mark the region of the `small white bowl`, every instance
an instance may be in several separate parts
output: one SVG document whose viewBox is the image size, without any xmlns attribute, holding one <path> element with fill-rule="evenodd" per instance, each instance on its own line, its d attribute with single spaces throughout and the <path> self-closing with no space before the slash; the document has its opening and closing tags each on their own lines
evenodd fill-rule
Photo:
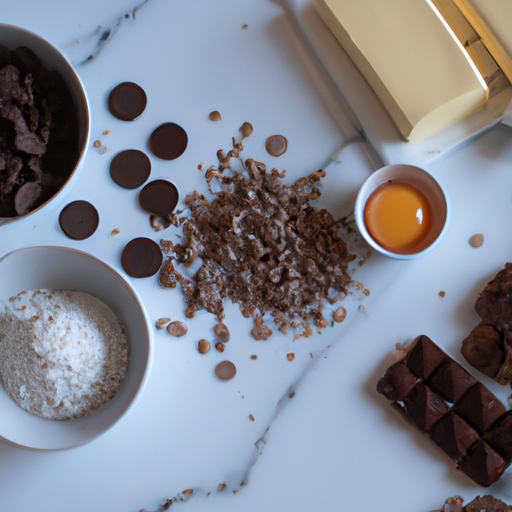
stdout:
<svg viewBox="0 0 512 512">
<path fill-rule="evenodd" d="M 75 143 L 78 149 L 75 161 L 59 190 L 42 204 L 26 214 L 12 217 L 0 217 L 0 225 L 24 218 L 41 209 L 62 191 L 68 184 L 83 160 L 88 146 L 90 134 L 90 123 L 89 106 L 84 87 L 73 66 L 59 50 L 41 37 L 27 30 L 17 26 L 0 23 L 0 44 L 10 50 L 14 50 L 18 47 L 25 46 L 34 52 L 48 70 L 55 71 L 61 75 L 70 93 L 76 110 L 78 127 L 77 139 Z M 50 142 L 52 141 L 50 133 Z"/>
<path fill-rule="evenodd" d="M 100 260 L 84 252 L 62 247 L 32 247 L 12 252 L 0 259 L 0 300 L 5 303 L 13 296 L 24 290 L 51 289 L 68 289 L 88 292 L 107 304 L 120 318 L 127 333 L 129 362 L 126 378 L 117 395 L 102 407 L 80 418 L 64 421 L 48 420 L 31 414 L 20 407 L 11 399 L 0 384 L 0 439 L 24 448 L 39 450 L 58 450 L 79 446 L 92 440 L 112 427 L 130 412 L 141 395 L 148 378 L 153 358 L 153 331 L 151 322 L 138 295 L 118 273 Z"/>
<path fill-rule="evenodd" d="M 416 166 L 404 164 L 397 164 L 384 167 L 374 172 L 364 183 L 358 193 L 355 205 L 355 216 L 356 224 L 363 237 L 372 248 L 389 257 L 397 259 L 414 259 L 427 254 L 439 244 L 447 232 L 451 216 L 451 209 L 448 196 L 439 182 L 428 172 Z M 383 247 L 372 237 L 367 228 L 364 214 L 367 201 L 375 190 L 382 185 L 389 182 L 393 182 L 411 185 L 422 193 L 430 204 L 432 216 L 431 226 L 422 241 L 419 248 L 416 252 L 394 252 Z"/>
</svg>

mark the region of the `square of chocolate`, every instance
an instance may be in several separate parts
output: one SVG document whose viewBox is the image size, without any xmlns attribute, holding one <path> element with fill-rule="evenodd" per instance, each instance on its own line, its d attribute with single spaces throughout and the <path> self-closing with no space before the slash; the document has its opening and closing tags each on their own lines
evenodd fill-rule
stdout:
<svg viewBox="0 0 512 512">
<path fill-rule="evenodd" d="M 447 356 L 431 339 L 424 335 L 420 335 L 415 339 L 413 348 L 410 351 L 406 357 L 406 363 L 410 370 L 419 378 L 428 379 L 434 370 L 437 369 Z"/>
<path fill-rule="evenodd" d="M 505 408 L 495 395 L 482 384 L 478 382 L 468 390 L 464 396 L 454 405 L 454 411 L 458 414 L 482 435 L 501 415 L 505 413 Z"/>
<path fill-rule="evenodd" d="M 425 432 L 437 421 L 444 415 L 448 413 L 449 407 L 442 399 L 427 386 L 422 382 L 418 382 L 408 395 L 404 399 L 404 405 L 408 414 L 417 426 L 424 432 Z"/>
<path fill-rule="evenodd" d="M 508 465 L 512 460 L 512 410 L 509 410 L 498 419 L 486 432 L 483 437 L 484 441 L 488 444 L 504 458 Z"/>
<path fill-rule="evenodd" d="M 443 416 L 435 423 L 431 427 L 428 432 L 429 437 L 450 457 L 454 460 L 457 461 L 466 454 L 469 449 L 479 438 L 478 433 L 460 417 L 456 414 L 450 413 Z"/>
<path fill-rule="evenodd" d="M 469 388 L 477 383 L 477 380 L 472 376 L 459 364 L 450 358 L 446 358 L 441 364 L 432 374 L 428 380 L 427 385 L 449 403 L 456 403 L 466 392 Z"/>
<path fill-rule="evenodd" d="M 458 465 L 461 470 L 474 481 L 481 486 L 487 487 L 499 479 L 507 466 L 506 461 L 484 441 L 480 440 L 473 445 L 464 458 L 460 461 Z"/>
<path fill-rule="evenodd" d="M 377 391 L 388 399 L 394 401 L 401 401 L 412 389 L 418 380 L 418 379 L 409 369 L 403 360 L 402 360 L 389 367 L 382 378 L 377 382 Z"/>
</svg>

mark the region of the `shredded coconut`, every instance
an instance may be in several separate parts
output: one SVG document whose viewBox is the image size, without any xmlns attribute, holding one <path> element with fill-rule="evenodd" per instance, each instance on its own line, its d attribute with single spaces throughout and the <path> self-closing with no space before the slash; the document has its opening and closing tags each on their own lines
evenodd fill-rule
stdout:
<svg viewBox="0 0 512 512">
<path fill-rule="evenodd" d="M 11 298 L 0 316 L 0 379 L 7 393 L 21 407 L 31 413 L 47 419 L 64 420 L 80 417 L 102 406 L 116 395 L 124 380 L 128 364 L 127 343 L 123 328 L 113 311 L 107 305 L 88 293 L 68 290 L 38 290 L 22 292 Z"/>
</svg>

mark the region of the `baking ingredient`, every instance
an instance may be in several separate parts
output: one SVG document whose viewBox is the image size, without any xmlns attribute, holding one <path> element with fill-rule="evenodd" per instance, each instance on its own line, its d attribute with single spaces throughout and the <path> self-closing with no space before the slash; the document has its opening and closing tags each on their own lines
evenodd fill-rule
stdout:
<svg viewBox="0 0 512 512">
<path fill-rule="evenodd" d="M 121 264 L 126 273 L 132 277 L 139 278 L 149 277 L 155 274 L 159 271 L 163 260 L 163 256 L 160 248 L 157 243 L 150 239 L 143 237 L 139 237 L 130 241 L 123 250 L 121 257 Z"/>
<path fill-rule="evenodd" d="M 223 323 L 217 323 L 214 328 L 214 332 L 216 336 L 220 341 L 224 342 L 228 342 L 230 339 L 230 333 L 228 327 Z"/>
<path fill-rule="evenodd" d="M 391 181 L 379 186 L 370 196 L 364 208 L 364 219 L 366 227 L 374 240 L 385 249 L 394 253 L 407 254 L 419 252 L 425 248 L 422 243 L 431 229 L 432 217 L 431 206 L 424 194 L 415 187 L 404 183 Z"/>
<path fill-rule="evenodd" d="M 175 185 L 167 180 L 159 179 L 149 183 L 139 192 L 139 203 L 144 210 L 159 217 L 169 217 L 173 212 L 179 200 L 179 194 Z"/>
<path fill-rule="evenodd" d="M 215 122 L 221 120 L 222 118 L 220 113 L 216 110 L 215 110 L 211 112 L 210 111 L 209 118 L 210 120 Z"/>
<path fill-rule="evenodd" d="M 162 330 L 166 328 L 169 324 L 171 321 L 171 319 L 169 318 L 159 318 L 155 323 L 155 328 L 158 330 Z"/>
<path fill-rule="evenodd" d="M 465 506 L 463 506 L 463 499 L 459 496 L 452 497 L 447 499 L 443 507 L 439 512 L 512 512 L 512 507 L 500 500 L 490 495 L 485 495 L 483 496 L 477 496 L 469 503 Z"/>
<path fill-rule="evenodd" d="M 287 150 L 288 144 L 288 140 L 284 136 L 280 135 L 274 135 L 267 138 L 265 145 L 266 150 L 271 156 L 278 157 L 284 154 Z"/>
<path fill-rule="evenodd" d="M 483 243 L 484 239 L 484 236 L 481 234 L 475 234 L 470 238 L 469 242 L 472 247 L 476 248 L 480 247 Z"/>
<path fill-rule="evenodd" d="M 208 353 L 210 349 L 210 344 L 207 340 L 203 339 L 201 339 L 198 343 L 198 349 L 199 353 L 204 354 Z"/>
<path fill-rule="evenodd" d="M 487 487 L 499 479 L 512 460 L 512 419 L 496 396 L 443 351 L 427 336 L 422 335 L 416 338 L 412 344 L 406 348 L 404 358 L 390 366 L 377 384 L 377 391 L 393 402 L 394 407 L 404 413 L 418 428 L 435 442 L 450 458 L 454 460 L 462 471 L 479 485 Z"/>
<path fill-rule="evenodd" d="M 183 154 L 188 145 L 188 136 L 186 132 L 182 127 L 175 123 L 164 123 L 155 129 L 150 136 L 148 145 L 151 151 L 156 157 L 166 160 L 174 160 Z"/>
<path fill-rule="evenodd" d="M 72 173 L 79 157 L 81 139 L 77 111 L 69 90 L 61 75 L 55 71 L 50 71 L 28 47 L 18 47 L 13 52 L 0 45 L 0 217 L 14 217 L 24 215 L 35 209 L 56 194 Z"/>
<path fill-rule="evenodd" d="M 174 215 L 173 224 L 182 227 L 183 240 L 179 245 L 167 240 L 161 243 L 168 256 L 160 273 L 160 284 L 167 289 L 181 286 L 187 304 L 186 317 L 191 318 L 198 309 L 205 309 L 222 321 L 224 316 L 223 299 L 227 297 L 239 305 L 244 317 L 253 317 L 255 325 L 251 332 L 256 339 L 267 339 L 273 332 L 264 324 L 263 316 L 268 313 L 281 332 L 286 333 L 288 328 L 302 328 L 301 336 L 312 336 L 311 322 L 321 329 L 328 324 L 323 316 L 324 302 L 333 304 L 345 297 L 351 279 L 347 271 L 348 263 L 353 259 L 344 241 L 338 234 L 341 224 L 325 209 L 319 210 L 310 204 L 321 195 L 317 185 L 326 173 L 318 171 L 290 185 L 283 183 L 284 174 L 274 169 L 267 172 L 265 165 L 252 159 L 241 160 L 240 154 L 243 149 L 242 141 L 233 140 L 233 149 L 226 154 L 222 149 L 217 152 L 219 168 L 209 167 L 205 177 L 211 193 L 213 184 L 221 186 L 211 202 L 196 190 L 185 198 L 185 204 L 190 210 L 190 219 L 179 219 Z M 191 280 L 185 276 L 184 271 L 194 263 L 201 264 Z M 245 122 L 241 128 L 242 139 L 252 133 L 252 126 Z M 237 159 L 243 167 L 240 172 L 232 169 L 231 159 Z M 176 262 L 184 266 L 183 275 L 175 267 Z"/>
<path fill-rule="evenodd" d="M 506 263 L 504 268 L 500 270 L 478 295 L 475 304 L 475 309 L 482 320 L 463 341 L 461 351 L 468 362 L 484 374 L 494 379 L 501 385 L 512 383 L 512 335 L 510 331 L 512 308 L 512 263 Z"/>
<path fill-rule="evenodd" d="M 380 0 L 315 0 L 314 3 L 320 15 L 374 90 L 405 139 L 415 143 L 438 132 L 473 112 L 485 103 L 490 92 L 483 78 L 454 34 L 448 29 L 431 2 L 403 0 L 384 2 Z"/>
<path fill-rule="evenodd" d="M 109 95 L 108 102 L 108 106 L 111 113 L 118 119 L 126 121 L 132 121 L 136 119 L 142 114 L 146 107 L 147 103 L 147 97 L 145 91 L 137 84 L 130 82 L 124 82 L 114 88 Z"/>
<path fill-rule="evenodd" d="M 31 413 L 49 419 L 65 420 L 82 416 L 102 406 L 116 395 L 124 380 L 128 364 L 126 336 L 118 319 L 109 307 L 96 298 L 86 292 L 63 290 L 38 290 L 22 292 L 10 300 L 0 315 L 0 378 L 7 393 L 21 407 Z"/>
<path fill-rule="evenodd" d="M 167 330 L 169 334 L 175 337 L 179 337 L 183 336 L 187 333 L 188 329 L 186 325 L 182 322 L 178 321 L 173 321 L 167 326 Z"/>
<path fill-rule="evenodd" d="M 59 216 L 59 223 L 64 233 L 70 238 L 76 240 L 83 240 L 89 238 L 96 230 L 99 224 L 99 215 L 95 207 L 87 201 L 81 200 L 77 200 L 66 205 L 62 210 Z"/>
<path fill-rule="evenodd" d="M 226 360 L 221 362 L 216 366 L 215 371 L 216 376 L 220 379 L 225 381 L 230 380 L 235 377 L 236 373 L 236 366 L 230 361 Z"/>
<path fill-rule="evenodd" d="M 138 150 L 126 150 L 117 154 L 112 160 L 110 166 L 110 175 L 113 181 L 118 185 L 127 189 L 134 189 L 139 187 L 148 179 L 151 172 L 151 163 L 146 154 Z"/>
</svg>

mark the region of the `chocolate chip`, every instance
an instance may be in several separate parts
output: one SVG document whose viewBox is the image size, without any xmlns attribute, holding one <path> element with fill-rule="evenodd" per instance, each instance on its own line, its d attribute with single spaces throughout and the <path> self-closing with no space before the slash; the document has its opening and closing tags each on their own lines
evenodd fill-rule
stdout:
<svg viewBox="0 0 512 512">
<path fill-rule="evenodd" d="M 235 377 L 236 373 L 236 366 L 230 361 L 225 360 L 218 364 L 215 369 L 215 373 L 218 378 L 222 380 L 230 380 Z"/>
<path fill-rule="evenodd" d="M 274 135 L 267 138 L 265 145 L 266 150 L 271 156 L 278 157 L 284 154 L 287 150 L 288 141 L 284 136 L 280 135 Z"/>
<path fill-rule="evenodd" d="M 179 194 L 175 185 L 169 181 L 163 180 L 156 180 L 147 184 L 141 191 L 139 195 L 139 203 L 144 210 L 154 215 L 162 217 L 166 217 L 172 214 L 179 200 Z"/>
<path fill-rule="evenodd" d="M 122 266 L 126 273 L 132 277 L 139 278 L 149 277 L 157 273 L 162 263 L 163 257 L 160 247 L 154 241 L 143 237 L 133 239 L 127 244 L 122 252 L 121 261 Z"/>
<path fill-rule="evenodd" d="M 147 104 L 147 96 L 143 89 L 137 84 L 130 82 L 124 82 L 115 87 L 110 93 L 108 101 L 108 106 L 111 113 L 118 119 L 126 121 L 133 121 L 141 115 L 145 109 Z"/>
<path fill-rule="evenodd" d="M 187 147 L 188 143 L 188 136 L 185 130 L 177 124 L 173 123 L 164 123 L 154 130 L 149 139 L 149 147 L 152 153 L 157 157 L 166 160 L 174 160 L 183 154 Z"/>
<path fill-rule="evenodd" d="M 97 229 L 99 222 L 99 216 L 95 207 L 87 201 L 79 200 L 68 204 L 61 212 L 59 218 L 59 222 L 62 229 L 69 238 L 76 240 L 84 240 L 91 236 Z"/>
<path fill-rule="evenodd" d="M 125 150 L 116 155 L 111 162 L 110 167 L 110 176 L 117 185 L 127 189 L 135 189 L 142 185 L 149 177 L 151 170 L 151 164 L 149 159 L 146 154 L 138 150 Z"/>
</svg>

